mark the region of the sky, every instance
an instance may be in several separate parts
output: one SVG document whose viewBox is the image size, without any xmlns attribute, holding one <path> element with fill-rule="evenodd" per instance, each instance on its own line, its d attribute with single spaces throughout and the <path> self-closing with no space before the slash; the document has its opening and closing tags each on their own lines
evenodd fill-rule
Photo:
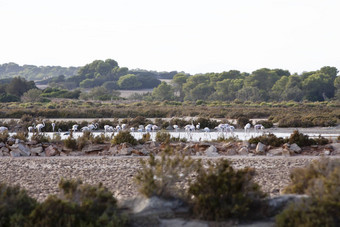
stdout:
<svg viewBox="0 0 340 227">
<path fill-rule="evenodd" d="M 21 65 L 28 64 L 43 66 L 51 65 L 70 66 L 82 66 L 96 60 L 114 59 L 123 67 L 162 71 L 183 71 L 191 74 L 235 70 L 250 72 L 260 68 L 279 68 L 289 70 L 291 73 L 316 70 L 324 66 L 333 66 L 340 69 L 340 1 L 336 0 L 192 0 L 62 0 L 55 1 L 42 0 L 0 0 L 0 64 L 14 62 Z"/>
</svg>

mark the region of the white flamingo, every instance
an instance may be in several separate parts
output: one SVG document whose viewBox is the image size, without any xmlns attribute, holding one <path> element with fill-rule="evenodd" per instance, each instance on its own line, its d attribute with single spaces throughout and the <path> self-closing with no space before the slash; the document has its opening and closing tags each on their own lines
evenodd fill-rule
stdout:
<svg viewBox="0 0 340 227">
<path fill-rule="evenodd" d="M 157 125 L 153 125 L 152 127 L 152 131 L 154 131 L 158 130 L 158 126 Z"/>
<path fill-rule="evenodd" d="M 252 124 L 248 123 L 244 126 L 245 134 L 249 134 L 251 126 L 251 125 Z"/>
<path fill-rule="evenodd" d="M 153 125 L 151 124 L 147 124 L 149 125 L 145 126 L 145 131 L 147 132 L 151 132 L 152 130 Z"/>
<path fill-rule="evenodd" d="M 28 129 L 29 132 L 31 132 L 35 129 L 36 129 L 35 123 L 33 123 L 33 126 L 29 126 Z"/>
<path fill-rule="evenodd" d="M 55 123 L 53 122 L 51 123 L 52 129 L 53 133 L 55 130 Z"/>
<path fill-rule="evenodd" d="M 127 124 L 122 124 L 121 128 L 123 129 L 121 130 L 126 130 L 127 126 Z"/>
<path fill-rule="evenodd" d="M 179 128 L 179 126 L 177 125 L 173 125 L 174 130 L 177 132 L 178 132 Z"/>
<path fill-rule="evenodd" d="M 75 131 L 73 132 L 78 131 L 78 125 L 76 124 L 72 126 L 72 131 Z"/>
<path fill-rule="evenodd" d="M 0 128 L 0 132 L 8 131 L 8 128 L 4 126 L 1 126 Z"/>
<path fill-rule="evenodd" d="M 91 131 L 95 129 L 97 129 L 98 125 L 98 123 L 94 123 L 96 124 L 91 124 L 87 126 Z"/>
<path fill-rule="evenodd" d="M 104 125 L 104 133 L 108 132 L 108 129 L 112 126 L 108 125 Z"/>
<path fill-rule="evenodd" d="M 143 132 L 144 130 L 144 126 L 143 125 L 139 125 L 139 127 L 137 131 L 139 132 Z"/>
<path fill-rule="evenodd" d="M 200 124 L 199 122 L 196 126 L 196 129 L 199 130 L 200 128 Z"/>
<path fill-rule="evenodd" d="M 131 132 L 134 132 L 135 130 L 134 126 L 133 128 L 132 126 L 130 129 Z"/>
<path fill-rule="evenodd" d="M 261 129 L 262 132 L 265 128 L 262 124 L 261 124 L 256 124 L 254 127 L 255 133 L 259 133 Z"/>
<path fill-rule="evenodd" d="M 120 132 L 122 128 L 120 127 L 122 126 L 118 125 L 116 127 L 116 131 L 119 132 Z"/>
<path fill-rule="evenodd" d="M 46 127 L 45 126 L 45 122 L 43 121 L 42 125 L 41 123 L 37 125 L 36 126 L 37 131 L 38 129 L 38 132 L 41 132 L 42 128 Z"/>
<path fill-rule="evenodd" d="M 87 126 L 85 126 L 81 128 L 82 133 L 83 132 L 90 131 L 92 130 Z"/>
</svg>

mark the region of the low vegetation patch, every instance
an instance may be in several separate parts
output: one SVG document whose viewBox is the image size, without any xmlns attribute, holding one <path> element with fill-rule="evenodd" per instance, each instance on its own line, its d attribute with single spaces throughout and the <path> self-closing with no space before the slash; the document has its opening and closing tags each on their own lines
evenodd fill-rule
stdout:
<svg viewBox="0 0 340 227">
<path fill-rule="evenodd" d="M 132 145 L 137 145 L 137 140 L 131 135 L 129 131 L 121 131 L 112 139 L 111 143 L 114 145 L 125 143 L 128 143 Z"/>
<path fill-rule="evenodd" d="M 270 133 L 268 134 L 264 134 L 260 136 L 256 137 L 252 137 L 247 141 L 251 144 L 256 144 L 260 142 L 266 145 L 269 145 L 274 147 L 278 147 L 282 145 L 287 142 L 287 140 L 282 138 L 283 137 L 276 137 L 274 134 Z"/>
<path fill-rule="evenodd" d="M 313 162 L 305 168 L 296 168 L 291 174 L 291 178 L 292 182 L 285 190 L 286 193 L 296 193 L 309 195 L 309 198 L 307 198 L 298 203 L 293 203 L 284 210 L 281 214 L 277 215 L 276 220 L 277 226 L 340 226 L 340 160 L 322 159 Z"/>
</svg>

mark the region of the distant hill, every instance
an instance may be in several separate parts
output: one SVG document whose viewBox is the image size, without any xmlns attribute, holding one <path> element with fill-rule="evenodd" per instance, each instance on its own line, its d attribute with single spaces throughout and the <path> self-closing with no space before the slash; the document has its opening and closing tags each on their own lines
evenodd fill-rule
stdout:
<svg viewBox="0 0 340 227">
<path fill-rule="evenodd" d="M 67 78 L 77 74 L 80 68 L 81 67 L 72 67 L 50 66 L 45 66 L 25 65 L 21 66 L 15 63 L 10 63 L 0 64 L 0 79 L 11 78 L 19 76 L 26 79 L 27 80 L 34 80 L 34 81 L 47 79 L 48 78 L 59 77 L 57 76 L 63 75 Z"/>
</svg>

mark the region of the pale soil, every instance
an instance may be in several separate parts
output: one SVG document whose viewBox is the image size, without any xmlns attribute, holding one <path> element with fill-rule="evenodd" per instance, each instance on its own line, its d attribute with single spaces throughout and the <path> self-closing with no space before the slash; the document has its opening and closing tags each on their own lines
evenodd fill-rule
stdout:
<svg viewBox="0 0 340 227">
<path fill-rule="evenodd" d="M 79 178 L 88 183 L 95 184 L 101 182 L 112 191 L 118 199 L 130 198 L 138 194 L 137 190 L 133 182 L 133 177 L 136 173 L 138 168 L 140 168 L 139 157 L 102 157 L 87 156 L 83 157 L 51 157 L 47 158 L 37 157 L 20 158 L 0 157 L 0 182 L 6 182 L 10 184 L 18 184 L 27 190 L 30 195 L 36 198 L 40 201 L 44 200 L 48 194 L 56 194 L 58 191 L 58 183 L 61 178 Z M 302 167 L 319 157 L 313 156 L 277 157 L 269 157 L 259 156 L 253 157 L 229 156 L 224 158 L 231 160 L 235 168 L 241 168 L 248 166 L 255 168 L 257 173 L 255 179 L 260 185 L 264 191 L 271 195 L 278 195 L 283 188 L 289 183 L 289 171 L 296 167 Z M 216 158 L 209 158 L 215 161 Z M 207 159 L 207 157 L 201 157 Z"/>
</svg>

